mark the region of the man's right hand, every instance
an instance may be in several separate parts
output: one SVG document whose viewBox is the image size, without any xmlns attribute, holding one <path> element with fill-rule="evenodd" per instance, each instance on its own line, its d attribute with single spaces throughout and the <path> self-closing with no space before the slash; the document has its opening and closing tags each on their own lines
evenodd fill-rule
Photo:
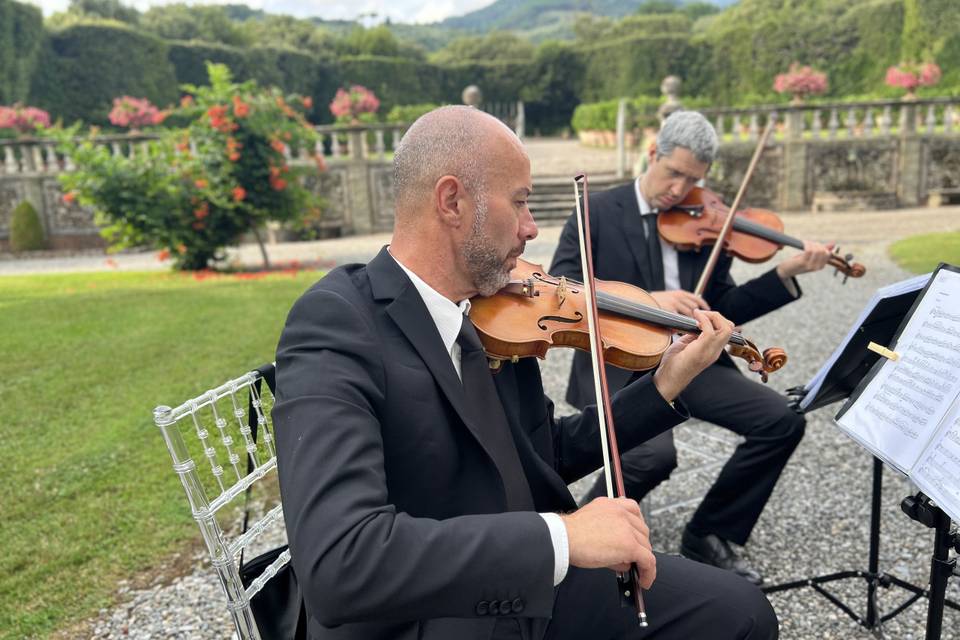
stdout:
<svg viewBox="0 0 960 640">
<path fill-rule="evenodd" d="M 700 296 L 688 291 L 679 289 L 675 290 L 650 292 L 650 294 L 662 309 L 687 316 L 692 317 L 695 309 L 710 310 L 709 304 Z"/>
<path fill-rule="evenodd" d="M 653 377 L 654 384 L 664 400 L 673 401 L 693 379 L 716 360 L 729 341 L 734 329 L 734 324 L 718 313 L 695 310 L 692 314 L 702 332 L 697 336 L 688 334 L 675 341 L 665 352 L 658 368 Z"/>
<path fill-rule="evenodd" d="M 567 531 L 570 564 L 581 568 L 607 568 L 620 572 L 628 571 L 631 564 L 636 563 L 640 571 L 640 586 L 648 590 L 656 577 L 656 562 L 649 539 L 649 530 L 643 519 L 637 502 L 628 498 L 613 499 L 602 497 L 597 498 L 575 512 L 561 516 Z"/>
</svg>

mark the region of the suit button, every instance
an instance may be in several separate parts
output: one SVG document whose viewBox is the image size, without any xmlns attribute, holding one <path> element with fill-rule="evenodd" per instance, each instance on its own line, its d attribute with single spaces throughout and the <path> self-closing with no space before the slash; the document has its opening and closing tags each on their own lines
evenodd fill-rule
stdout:
<svg viewBox="0 0 960 640">
<path fill-rule="evenodd" d="M 512 611 L 512 604 L 510 600 L 504 600 L 500 602 L 499 611 L 500 609 L 500 615 L 509 615 Z"/>
<path fill-rule="evenodd" d="M 480 601 L 476 606 L 476 613 L 481 616 L 487 615 L 490 611 L 490 604 L 486 601 Z"/>
<path fill-rule="evenodd" d="M 517 598 L 513 600 L 511 607 L 512 612 L 517 614 L 521 613 L 524 609 L 524 604 L 523 599 Z"/>
</svg>

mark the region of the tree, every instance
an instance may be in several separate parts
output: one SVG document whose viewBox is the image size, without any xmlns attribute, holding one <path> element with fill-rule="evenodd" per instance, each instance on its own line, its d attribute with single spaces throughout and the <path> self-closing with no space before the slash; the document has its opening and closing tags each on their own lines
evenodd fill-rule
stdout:
<svg viewBox="0 0 960 640">
<path fill-rule="evenodd" d="M 493 31 L 484 36 L 469 36 L 456 39 L 430 56 L 431 61 L 438 64 L 455 64 L 471 61 L 494 62 L 522 61 L 531 59 L 534 55 L 535 49 L 531 43 L 509 32 L 503 31 Z"/>
<path fill-rule="evenodd" d="M 143 29 L 165 39 L 174 40 L 198 40 L 236 46 L 247 46 L 254 43 L 238 23 L 232 21 L 222 7 L 212 6 L 191 6 L 180 3 L 153 7 L 141 16 L 141 25 Z"/>
<path fill-rule="evenodd" d="M 134 7 L 125 6 L 118 0 L 71 0 L 67 13 L 81 16 L 96 17 L 115 20 L 133 25 L 139 24 L 140 14 Z"/>
</svg>

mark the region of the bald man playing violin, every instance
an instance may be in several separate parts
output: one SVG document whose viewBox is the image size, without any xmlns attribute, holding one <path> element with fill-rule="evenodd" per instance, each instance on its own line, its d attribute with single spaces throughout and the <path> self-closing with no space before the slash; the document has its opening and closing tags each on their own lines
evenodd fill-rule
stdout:
<svg viewBox="0 0 960 640">
<path fill-rule="evenodd" d="M 337 267 L 306 292 L 291 309 L 277 348 L 277 401 L 273 411 L 281 492 L 293 566 L 305 599 L 309 636 L 314 639 L 476 640 L 589 638 L 776 639 L 777 617 L 760 591 L 729 573 L 651 550 L 647 527 L 634 500 L 599 498 L 578 509 L 566 485 L 602 464 L 596 407 L 558 419 L 544 394 L 536 358 L 506 364 L 492 375 L 469 315 L 471 297 L 496 293 L 507 282 L 518 257 L 537 231 L 526 201 L 531 189 L 530 163 L 517 136 L 495 118 L 467 107 L 444 107 L 422 116 L 408 129 L 394 155 L 396 220 L 392 242 L 368 263 Z M 669 402 L 723 350 L 733 326 L 715 312 L 695 312 L 702 334 L 673 344 L 656 374 L 643 376 L 614 395 L 612 405 L 622 442 L 632 447 L 686 418 Z M 639 565 L 650 627 L 639 628 L 636 610 L 620 606 L 615 573 L 633 563 Z"/>
<path fill-rule="evenodd" d="M 787 258 L 764 274 L 737 287 L 730 275 L 731 257 L 721 255 L 702 297 L 693 293 L 710 252 L 679 252 L 660 238 L 656 226 L 656 213 L 678 204 L 705 178 L 720 144 L 711 124 L 699 112 L 681 111 L 671 114 L 663 123 L 647 171 L 633 183 L 591 195 L 590 205 L 592 245 L 596 278 L 626 282 L 648 290 L 663 309 L 695 317 L 702 310 L 713 309 L 740 325 L 797 299 L 801 292 L 795 276 L 822 269 L 830 258 L 832 246 L 806 242 L 803 251 Z M 684 556 L 731 571 L 758 585 L 763 581 L 760 572 L 740 557 L 731 544 L 745 545 L 783 469 L 804 434 L 805 417 L 789 409 L 785 397 L 740 373 L 726 352 L 679 395 L 691 416 L 728 428 L 744 437 L 685 528 L 679 549 Z M 631 450 L 620 446 L 627 495 L 639 500 L 668 477 L 678 463 L 671 430 Z M 549 273 L 579 280 L 581 270 L 576 222 L 572 215 L 562 232 Z M 577 408 L 594 403 L 590 361 L 575 353 L 566 399 Z M 633 374 L 610 366 L 607 373 L 611 391 L 627 384 Z M 586 497 L 600 496 L 604 489 L 600 480 Z"/>
</svg>

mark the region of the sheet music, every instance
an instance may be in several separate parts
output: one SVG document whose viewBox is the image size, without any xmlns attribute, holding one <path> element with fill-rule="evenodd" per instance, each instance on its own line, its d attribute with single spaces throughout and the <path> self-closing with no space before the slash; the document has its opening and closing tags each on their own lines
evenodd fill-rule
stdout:
<svg viewBox="0 0 960 640">
<path fill-rule="evenodd" d="M 927 282 L 932 274 L 928 273 L 892 284 L 877 290 L 865 306 L 847 333 L 845 337 L 822 367 L 805 386 L 806 393 L 799 403 L 800 410 L 806 410 L 816 397 L 827 375 L 859 328 L 881 300 L 921 289 Z"/>
<path fill-rule="evenodd" d="M 945 419 L 943 424 L 922 454 L 917 464 L 911 472 L 911 478 L 916 485 L 931 498 L 955 521 L 960 521 L 960 398 L 954 402 Z"/>
<path fill-rule="evenodd" d="M 899 361 L 887 360 L 850 408 L 837 422 L 853 437 L 880 457 L 906 474 L 912 469 L 960 394 L 960 274 L 941 268 L 892 349 L 902 354 Z"/>
</svg>

